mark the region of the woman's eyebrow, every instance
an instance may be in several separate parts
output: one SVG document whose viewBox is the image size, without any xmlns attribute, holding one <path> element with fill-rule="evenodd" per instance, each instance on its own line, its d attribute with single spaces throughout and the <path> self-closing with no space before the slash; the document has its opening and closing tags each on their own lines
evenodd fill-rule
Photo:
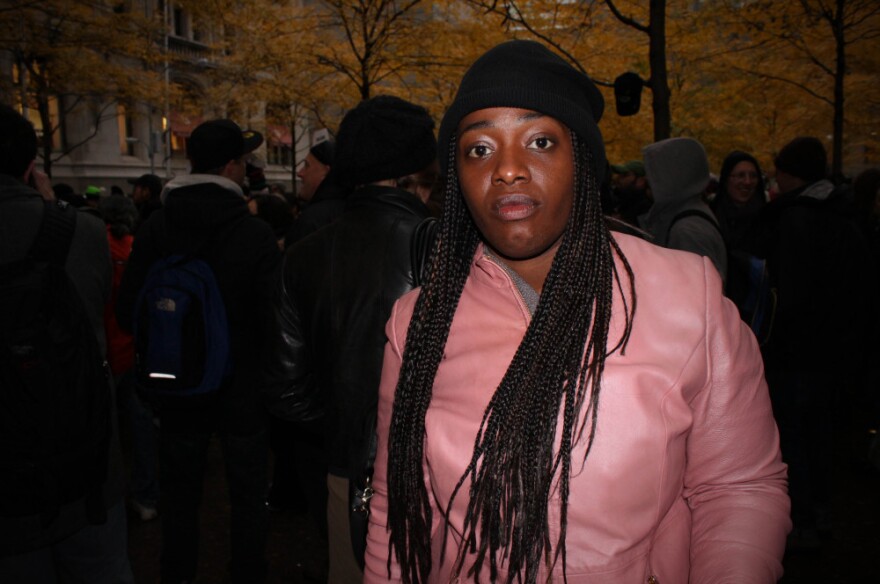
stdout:
<svg viewBox="0 0 880 584">
<path fill-rule="evenodd" d="M 545 114 L 538 112 L 529 112 L 518 117 L 518 121 L 528 121 L 545 117 Z"/>
<path fill-rule="evenodd" d="M 490 121 L 486 120 L 481 120 L 472 123 L 468 125 L 459 132 L 459 136 L 473 130 L 486 128 L 495 126 Z"/>
</svg>

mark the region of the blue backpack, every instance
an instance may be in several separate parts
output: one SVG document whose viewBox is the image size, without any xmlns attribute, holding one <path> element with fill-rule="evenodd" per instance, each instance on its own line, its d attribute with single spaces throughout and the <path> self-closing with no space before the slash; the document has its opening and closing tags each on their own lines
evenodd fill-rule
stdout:
<svg viewBox="0 0 880 584">
<path fill-rule="evenodd" d="M 159 260 L 151 267 L 135 306 L 134 322 L 135 356 L 135 373 L 139 389 L 149 398 L 191 398 L 199 396 L 207 397 L 219 391 L 232 369 L 229 330 L 225 306 L 212 269 L 204 260 L 188 255 L 175 254 Z"/>
</svg>

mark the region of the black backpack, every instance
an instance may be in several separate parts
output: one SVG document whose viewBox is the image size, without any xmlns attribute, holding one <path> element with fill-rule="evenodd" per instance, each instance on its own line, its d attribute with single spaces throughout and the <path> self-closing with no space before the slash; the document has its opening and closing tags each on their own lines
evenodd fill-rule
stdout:
<svg viewBox="0 0 880 584">
<path fill-rule="evenodd" d="M 101 488 L 106 479 L 111 431 L 111 389 L 106 362 L 103 358 L 86 307 L 64 268 L 76 222 L 76 210 L 64 203 L 46 202 L 39 232 L 25 259 L 0 265 L 0 439 L 0 516 L 16 517 L 40 514 L 45 527 L 56 517 L 61 506 L 84 498 L 90 522 L 100 524 L 106 517 Z"/>
</svg>

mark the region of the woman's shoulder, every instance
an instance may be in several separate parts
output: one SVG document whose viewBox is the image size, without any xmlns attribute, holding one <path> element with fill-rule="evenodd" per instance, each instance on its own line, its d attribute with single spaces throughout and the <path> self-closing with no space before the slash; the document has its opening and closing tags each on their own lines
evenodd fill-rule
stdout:
<svg viewBox="0 0 880 584">
<path fill-rule="evenodd" d="M 685 323 L 702 328 L 707 310 L 722 300 L 722 284 L 719 275 L 708 259 L 693 253 L 663 248 L 637 238 L 615 233 L 614 238 L 620 248 L 622 258 L 616 258 L 623 294 L 629 287 L 622 257 L 629 265 L 633 274 L 635 296 L 637 300 L 636 323 L 646 320 L 657 323 L 662 322 L 676 330 Z M 615 295 L 615 303 L 623 303 L 620 289 Z"/>
<path fill-rule="evenodd" d="M 672 281 L 682 279 L 686 280 L 693 278 L 701 279 L 705 278 L 702 258 L 694 253 L 662 247 L 638 237 L 622 233 L 615 232 L 612 236 L 620 248 L 622 254 L 634 271 L 637 281 L 639 277 L 648 278 L 659 278 Z"/>
<path fill-rule="evenodd" d="M 404 339 L 415 308 L 416 303 L 422 288 L 418 287 L 406 293 L 395 302 L 389 319 L 387 323 L 387 333 L 390 338 Z"/>
</svg>

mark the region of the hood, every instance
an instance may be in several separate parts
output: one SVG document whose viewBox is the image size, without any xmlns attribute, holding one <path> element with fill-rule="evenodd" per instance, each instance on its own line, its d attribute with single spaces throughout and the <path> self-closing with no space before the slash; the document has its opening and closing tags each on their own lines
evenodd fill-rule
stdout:
<svg viewBox="0 0 880 584">
<path fill-rule="evenodd" d="M 824 179 L 808 185 L 801 193 L 800 196 L 813 198 L 819 200 L 826 200 L 834 190 L 834 186 L 832 182 L 826 179 Z"/>
<path fill-rule="evenodd" d="M 212 183 L 216 185 L 232 192 L 240 197 L 244 198 L 244 194 L 240 186 L 233 181 L 227 178 L 218 175 L 194 173 L 177 177 L 168 182 L 163 189 L 160 196 L 161 202 L 164 204 L 170 191 L 178 188 L 183 187 L 207 183 Z"/>
<path fill-rule="evenodd" d="M 164 205 L 162 210 L 170 233 L 184 240 L 191 238 L 195 240 L 203 239 L 206 233 L 215 233 L 249 215 L 246 201 L 239 186 L 232 181 L 215 175 L 197 175 L 193 174 L 170 181 L 163 193 Z M 176 241 L 183 248 L 187 247 L 183 241 Z"/>
<path fill-rule="evenodd" d="M 695 197 L 701 197 L 709 182 L 709 165 L 705 150 L 699 142 L 690 138 L 671 138 L 647 146 L 642 149 L 647 178 L 655 203 L 655 207 L 661 207 L 673 203 L 680 203 Z"/>
</svg>

